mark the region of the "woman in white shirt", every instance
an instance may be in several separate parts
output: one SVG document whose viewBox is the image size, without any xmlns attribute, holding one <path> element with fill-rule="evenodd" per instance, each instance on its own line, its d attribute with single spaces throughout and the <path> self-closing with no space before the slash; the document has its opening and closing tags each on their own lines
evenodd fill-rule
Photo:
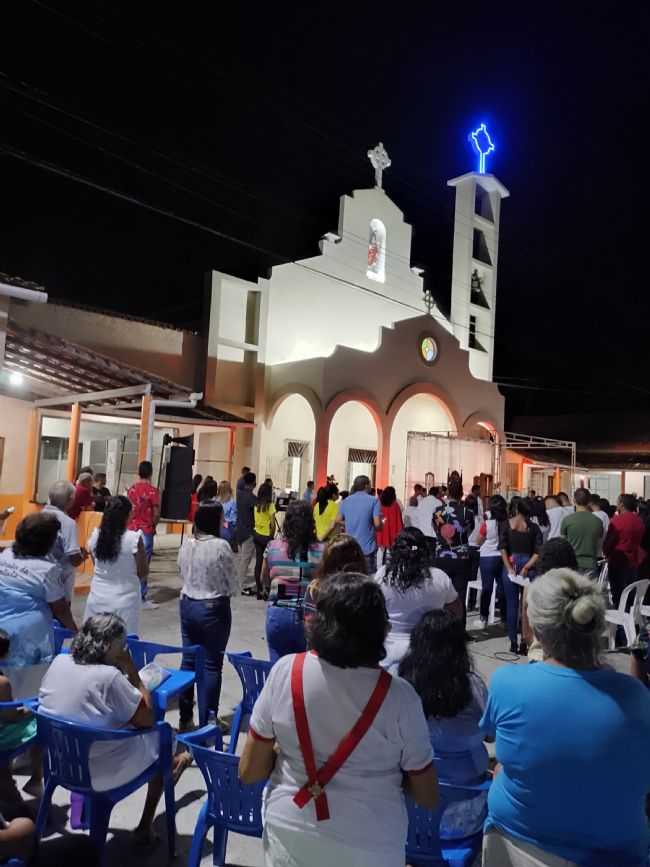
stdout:
<svg viewBox="0 0 650 867">
<path fill-rule="evenodd" d="M 0 558 L 0 624 L 10 638 L 9 656 L 2 662 L 5 673 L 11 682 L 14 699 L 36 696 L 42 678 L 54 655 L 52 621 L 53 615 L 66 627 L 76 631 L 76 625 L 65 597 L 64 584 L 61 567 L 47 556 L 56 542 L 60 527 L 60 521 L 50 513 L 34 513 L 25 517 L 18 525 L 13 546 L 5 550 Z"/>
<path fill-rule="evenodd" d="M 93 530 L 87 546 L 94 561 L 94 571 L 84 619 L 103 613 L 113 613 L 124 620 L 128 634 L 138 634 L 141 605 L 141 583 L 148 577 L 148 565 L 142 531 L 126 530 L 132 507 L 131 501 L 126 496 L 116 496 L 109 499 L 106 503 L 100 527 Z"/>
<path fill-rule="evenodd" d="M 381 665 L 389 670 L 397 666 L 408 649 L 411 632 L 423 615 L 430 610 L 446 608 L 455 616 L 462 617 L 462 603 L 449 577 L 441 569 L 430 567 L 430 557 L 426 537 L 419 529 L 412 527 L 402 530 L 389 554 L 388 564 L 379 568 L 374 578 L 383 590 L 391 628 L 386 640 L 386 657 Z"/>
<path fill-rule="evenodd" d="M 180 615 L 183 646 L 200 645 L 205 649 L 205 684 L 207 709 L 217 714 L 221 688 L 223 659 L 231 628 L 231 613 L 230 600 L 239 590 L 234 556 L 229 543 L 219 536 L 224 512 L 220 503 L 201 504 L 196 513 L 193 535 L 185 540 L 178 557 L 178 565 L 183 584 L 180 601 Z M 187 730 L 193 723 L 194 688 L 179 697 L 180 729 Z M 187 653 L 183 655 L 182 669 L 194 670 L 195 663 L 193 654 Z"/>
<path fill-rule="evenodd" d="M 496 592 L 503 619 L 505 608 L 503 582 L 503 565 L 500 546 L 500 526 L 508 520 L 507 503 L 501 495 L 495 495 L 490 498 L 486 519 L 481 526 L 481 537 L 483 541 L 479 550 L 481 582 L 482 587 L 480 599 L 480 616 L 481 624 L 485 628 L 488 624 L 490 606 L 493 589 L 496 581 Z"/>
<path fill-rule="evenodd" d="M 566 515 L 565 509 L 560 505 L 558 499 L 552 495 L 545 498 L 545 506 L 547 515 L 549 522 L 549 531 L 547 535 L 547 540 L 561 537 L 561 525 L 563 520 Z"/>
<path fill-rule="evenodd" d="M 388 620 L 381 592 L 372 578 L 354 573 L 342 573 L 330 577 L 318 595 L 317 609 L 307 628 L 311 653 L 283 656 L 275 665 L 254 708 L 239 771 L 244 784 L 271 778 L 265 792 L 264 854 L 266 867 L 369 867 L 394 867 L 404 862 L 407 821 L 403 790 L 428 810 L 436 806 L 438 795 L 429 734 L 418 696 L 410 685 L 380 669 Z M 336 753 L 331 774 L 322 766 Z M 350 746 L 342 753 L 336 748 L 345 741 Z M 352 729 L 362 728 L 355 738 Z"/>
<path fill-rule="evenodd" d="M 150 728 L 156 720 L 151 695 L 143 684 L 127 647 L 125 622 L 113 614 L 92 616 L 85 622 L 73 640 L 70 654 L 59 654 L 54 660 L 42 682 L 39 699 L 40 710 L 49 715 L 100 728 Z M 93 788 L 100 792 L 119 787 L 135 779 L 155 762 L 159 754 L 159 734 L 154 731 L 126 741 L 106 741 L 93 744 L 90 753 L 90 772 Z M 152 824 L 163 787 L 162 776 L 150 780 L 142 816 L 135 832 L 137 842 L 150 845 L 155 842 Z M 191 762 L 187 751 L 172 758 L 175 780 Z"/>
</svg>

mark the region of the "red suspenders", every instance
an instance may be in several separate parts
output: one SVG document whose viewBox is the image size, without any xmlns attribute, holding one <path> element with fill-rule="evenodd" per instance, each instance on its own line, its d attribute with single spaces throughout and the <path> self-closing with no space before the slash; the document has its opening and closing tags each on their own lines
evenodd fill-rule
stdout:
<svg viewBox="0 0 650 867">
<path fill-rule="evenodd" d="M 308 779 L 307 783 L 294 796 L 294 802 L 301 810 L 313 798 L 315 802 L 317 820 L 322 821 L 330 818 L 328 803 L 324 788 L 332 779 L 359 744 L 372 724 L 384 701 L 390 687 L 392 678 L 385 670 L 381 669 L 377 683 L 364 710 L 355 725 L 343 738 L 334 752 L 321 768 L 317 770 L 316 761 L 305 706 L 303 682 L 303 672 L 306 653 L 296 655 L 292 666 L 291 679 L 292 699 L 298 739 Z"/>
</svg>

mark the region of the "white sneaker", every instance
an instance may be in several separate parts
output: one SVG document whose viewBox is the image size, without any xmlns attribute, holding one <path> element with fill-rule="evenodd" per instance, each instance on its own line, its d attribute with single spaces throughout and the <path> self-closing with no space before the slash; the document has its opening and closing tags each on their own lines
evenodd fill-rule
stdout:
<svg viewBox="0 0 650 867">
<path fill-rule="evenodd" d="M 486 619 L 480 618 L 481 628 L 483 629 L 487 629 L 488 624 L 488 620 Z"/>
<path fill-rule="evenodd" d="M 159 608 L 159 605 L 150 600 L 146 600 L 142 602 L 141 608 L 144 610 L 155 610 Z"/>
</svg>

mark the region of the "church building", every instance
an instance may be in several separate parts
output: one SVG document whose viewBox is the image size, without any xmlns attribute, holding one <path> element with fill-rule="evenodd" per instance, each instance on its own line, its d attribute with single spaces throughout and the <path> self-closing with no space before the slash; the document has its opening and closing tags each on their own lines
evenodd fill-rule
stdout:
<svg viewBox="0 0 650 867">
<path fill-rule="evenodd" d="M 499 444 L 503 441 L 504 401 L 492 379 L 500 206 L 508 191 L 493 175 L 472 172 L 447 182 L 456 195 L 450 318 L 446 317 L 424 291 L 422 272 L 411 266 L 411 228 L 383 188 L 382 175 L 391 163 L 382 144 L 367 153 L 375 171 L 375 185 L 341 197 L 338 229 L 320 238 L 320 255 L 273 267 L 269 276 L 252 283 L 215 271 L 211 278 L 206 401 L 228 411 L 252 415 L 255 425 L 251 436 L 249 465 L 281 486 L 301 491 L 309 478 L 321 485 L 330 474 L 346 489 L 360 472 L 368 475 L 377 487 L 393 484 L 401 497 L 414 481 L 446 482 L 449 470 L 460 469 L 468 480 L 481 475 L 496 483 L 500 474 Z"/>
</svg>

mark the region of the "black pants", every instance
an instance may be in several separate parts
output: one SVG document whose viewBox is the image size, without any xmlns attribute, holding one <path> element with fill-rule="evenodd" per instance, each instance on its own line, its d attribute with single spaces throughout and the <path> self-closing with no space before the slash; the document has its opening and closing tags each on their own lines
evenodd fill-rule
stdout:
<svg viewBox="0 0 650 867">
<path fill-rule="evenodd" d="M 468 558 L 463 559 L 459 558 L 455 559 L 450 557 L 438 557 L 433 560 L 432 564 L 435 568 L 439 568 L 448 575 L 451 580 L 453 585 L 457 592 L 463 607 L 463 622 L 466 623 L 466 611 L 465 604 L 467 585 L 471 575 L 472 565 L 472 561 Z"/>
<path fill-rule="evenodd" d="M 614 607 L 618 608 L 621 596 L 625 588 L 636 580 L 636 570 L 626 559 L 625 563 L 610 563 L 608 570 L 608 578 Z"/>
<path fill-rule="evenodd" d="M 477 581 L 480 561 L 480 549 L 476 547 L 470 546 L 469 551 L 471 568 L 470 571 L 470 581 Z M 478 592 L 472 589 L 469 593 L 468 609 L 472 610 L 476 607 L 476 603 Z"/>
<path fill-rule="evenodd" d="M 268 544 L 271 540 L 272 536 L 265 536 L 254 533 L 254 540 L 256 555 L 255 572 L 254 574 L 256 587 L 258 596 L 261 596 L 263 591 L 261 579 L 261 575 L 264 559 L 264 553 Z"/>
</svg>

